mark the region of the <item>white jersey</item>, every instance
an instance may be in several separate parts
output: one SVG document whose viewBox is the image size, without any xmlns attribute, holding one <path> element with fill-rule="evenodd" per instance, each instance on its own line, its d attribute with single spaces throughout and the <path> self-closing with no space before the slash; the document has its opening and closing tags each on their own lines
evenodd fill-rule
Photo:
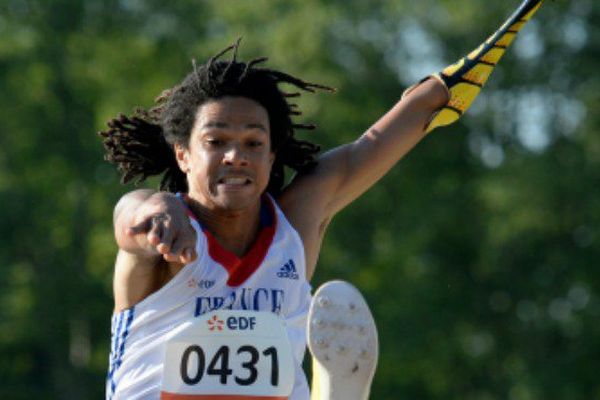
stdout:
<svg viewBox="0 0 600 400">
<path fill-rule="evenodd" d="M 197 260 L 187 265 L 163 287 L 134 306 L 113 315 L 112 322 L 112 336 L 106 394 L 106 399 L 159 399 L 160 395 L 166 342 L 193 322 L 195 317 L 216 309 L 243 309 L 274 312 L 285 320 L 288 337 L 293 348 L 296 361 L 295 384 L 290 400 L 307 400 L 309 396 L 308 385 L 301 366 L 306 346 L 306 318 L 310 301 L 310 286 L 306 279 L 304 248 L 301 239 L 272 199 L 265 195 L 261 212 L 261 229 L 258 238 L 248 253 L 241 259 L 221 246 L 190 212 L 190 219 L 198 237 L 196 250 L 198 255 Z"/>
</svg>

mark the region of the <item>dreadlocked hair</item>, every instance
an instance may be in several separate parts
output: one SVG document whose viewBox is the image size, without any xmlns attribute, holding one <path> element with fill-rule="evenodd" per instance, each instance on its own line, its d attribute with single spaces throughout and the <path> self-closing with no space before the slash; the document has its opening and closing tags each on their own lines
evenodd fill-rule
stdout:
<svg viewBox="0 0 600 400">
<path fill-rule="evenodd" d="M 252 99 L 265 108 L 269 116 L 271 148 L 275 155 L 267 191 L 276 197 L 284 187 L 284 166 L 301 173 L 316 165 L 315 156 L 320 150 L 319 145 L 293 137 L 297 129 L 314 130 L 315 125 L 294 123 L 291 117 L 301 115 L 296 104 L 290 103 L 287 99 L 301 96 L 301 91 L 314 92 L 318 89 L 333 92 L 333 88 L 304 81 L 280 71 L 260 67 L 268 58 L 262 57 L 243 62 L 237 60 L 239 41 L 210 58 L 205 64 L 198 66 L 193 60 L 193 71 L 186 76 L 182 82 L 173 88 L 166 90 L 155 99 L 155 105 L 148 110 L 138 108 L 132 116 L 120 115 L 108 122 L 108 130 L 100 132 L 106 152 L 105 159 L 116 165 L 122 175 L 121 182 L 125 184 L 133 180 L 138 184 L 151 176 L 162 174 L 159 190 L 174 192 L 187 192 L 188 188 L 186 177 L 177 164 L 173 148 L 176 143 L 187 147 L 199 106 L 210 100 L 214 100 L 229 96 L 237 96 Z M 283 83 L 301 90 L 289 93 L 283 92 L 278 86 Z M 221 56 L 233 50 L 233 56 L 228 62 L 220 60 Z"/>
</svg>

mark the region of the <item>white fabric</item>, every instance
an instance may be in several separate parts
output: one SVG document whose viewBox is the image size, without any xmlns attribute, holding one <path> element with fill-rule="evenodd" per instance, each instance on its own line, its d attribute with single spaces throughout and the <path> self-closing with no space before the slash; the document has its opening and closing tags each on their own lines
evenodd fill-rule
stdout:
<svg viewBox="0 0 600 400">
<path fill-rule="evenodd" d="M 226 284 L 228 277 L 227 270 L 208 255 L 207 240 L 198 222 L 192 219 L 192 223 L 198 235 L 197 251 L 198 257 L 196 261 L 186 266 L 162 288 L 131 308 L 115 314 L 112 321 L 112 337 L 106 395 L 107 400 L 118 399 L 159 399 L 160 395 L 165 342 L 193 322 L 194 317 L 216 309 L 245 309 L 276 312 L 285 320 L 287 333 L 293 348 L 296 361 L 296 380 L 290 400 L 309 400 L 308 385 L 301 366 L 306 347 L 306 319 L 311 297 L 310 286 L 306 280 L 304 250 L 300 237 L 287 220 L 275 202 L 276 229 L 273 241 L 260 267 L 244 282 L 238 287 L 230 287 Z"/>
</svg>

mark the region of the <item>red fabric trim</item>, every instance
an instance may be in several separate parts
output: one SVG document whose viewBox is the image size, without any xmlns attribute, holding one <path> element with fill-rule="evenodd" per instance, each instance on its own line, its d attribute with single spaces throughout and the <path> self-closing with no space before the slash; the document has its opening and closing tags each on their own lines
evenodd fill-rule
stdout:
<svg viewBox="0 0 600 400">
<path fill-rule="evenodd" d="M 268 210 L 271 216 L 272 225 L 261 227 L 257 238 L 246 255 L 240 258 L 232 252 L 222 247 L 215 237 L 201 224 L 203 232 L 207 238 L 208 252 L 211 258 L 223 266 L 228 273 L 229 277 L 227 281 L 227 285 L 233 287 L 239 286 L 244 282 L 259 268 L 267 253 L 273 241 L 277 225 L 277 218 L 274 205 L 271 199 L 267 196 L 265 196 L 264 204 L 268 205 Z M 188 207 L 188 214 L 199 222 L 196 216 L 195 216 Z M 184 200 L 187 200 L 187 195 L 185 195 Z"/>
<path fill-rule="evenodd" d="M 274 237 L 275 232 L 275 228 L 273 225 L 268 227 L 264 227 L 261 231 L 256 241 L 249 252 L 230 270 L 228 269 L 229 277 L 227 284 L 234 287 L 240 285 L 252 275 L 259 267 L 266 255 Z"/>
<path fill-rule="evenodd" d="M 256 396 L 244 395 L 246 396 L 238 395 L 201 395 L 179 394 L 171 393 L 162 391 L 160 399 L 163 400 L 251 400 L 288 400 L 288 397 L 274 396 Z"/>
</svg>

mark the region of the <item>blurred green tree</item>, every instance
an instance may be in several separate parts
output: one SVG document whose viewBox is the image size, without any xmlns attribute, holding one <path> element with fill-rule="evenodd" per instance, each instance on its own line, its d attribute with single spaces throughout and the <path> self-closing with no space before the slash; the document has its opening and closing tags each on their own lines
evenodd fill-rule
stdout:
<svg viewBox="0 0 600 400">
<path fill-rule="evenodd" d="M 317 122 L 319 130 L 309 138 L 329 147 L 354 139 L 399 98 L 403 88 L 425 74 L 436 71 L 478 45 L 518 4 L 470 0 L 286 2 L 265 0 L 216 2 L 137 0 L 7 0 L 0 4 L 0 214 L 2 276 L 0 291 L 0 398 L 89 399 L 103 396 L 110 332 L 112 264 L 115 252 L 111 223 L 112 206 L 124 191 L 113 168 L 103 162 L 100 141 L 94 134 L 113 115 L 151 104 L 153 97 L 176 83 L 189 70 L 192 57 L 201 60 L 243 35 L 242 57 L 269 55 L 271 65 L 338 88 L 336 96 L 307 96 L 302 102 L 305 120 Z M 600 273 L 593 268 L 600 254 L 600 118 L 594 112 L 600 104 L 599 5 L 590 0 L 547 2 L 509 51 L 472 109 L 458 124 L 434 132 L 373 189 L 336 218 L 326 239 L 314 285 L 335 277 L 350 280 L 366 294 L 379 324 L 382 352 L 372 394 L 373 399 L 587 399 L 600 397 L 600 385 L 594 375 L 600 357 L 599 314 Z"/>
</svg>

